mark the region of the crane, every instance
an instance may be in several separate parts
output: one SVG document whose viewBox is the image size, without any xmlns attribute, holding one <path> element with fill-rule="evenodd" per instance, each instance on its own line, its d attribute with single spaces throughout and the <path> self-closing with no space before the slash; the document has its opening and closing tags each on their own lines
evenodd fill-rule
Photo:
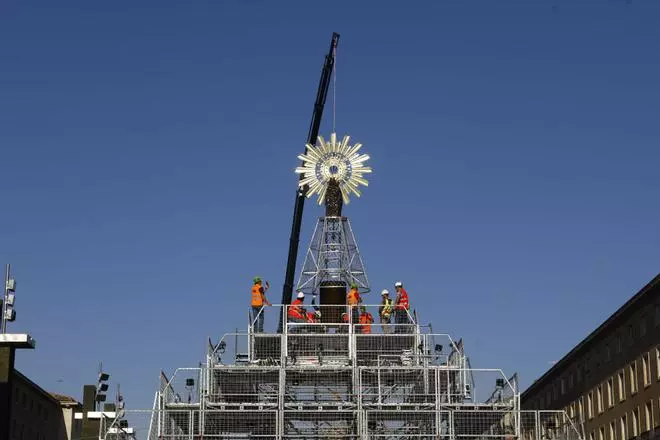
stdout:
<svg viewBox="0 0 660 440">
<path fill-rule="evenodd" d="M 294 207 L 292 227 L 290 239 L 287 263 L 282 295 L 282 304 L 290 304 L 292 298 L 294 278 L 297 260 L 298 247 L 299 243 L 304 203 L 308 190 L 308 186 L 305 186 L 297 188 Z M 321 75 L 306 144 L 314 145 L 318 136 L 324 108 L 335 61 L 335 51 L 337 47 L 339 39 L 339 34 L 333 32 L 329 53 L 326 55 L 324 64 Z M 282 327 L 284 308 L 282 308 L 278 326 L 278 333 L 282 333 Z M 300 179 L 304 178 L 301 174 Z M 304 152 L 307 153 L 307 147 Z"/>
</svg>

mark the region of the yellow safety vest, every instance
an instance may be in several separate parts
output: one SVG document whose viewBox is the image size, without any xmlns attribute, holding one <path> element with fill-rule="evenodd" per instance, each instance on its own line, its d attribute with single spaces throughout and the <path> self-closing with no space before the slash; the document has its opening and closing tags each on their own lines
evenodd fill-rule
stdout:
<svg viewBox="0 0 660 440">
<path fill-rule="evenodd" d="M 380 315 L 386 318 L 390 317 L 390 316 L 392 312 L 392 307 L 393 301 L 390 299 L 385 299 L 385 301 L 382 305 L 383 308 Z"/>
</svg>

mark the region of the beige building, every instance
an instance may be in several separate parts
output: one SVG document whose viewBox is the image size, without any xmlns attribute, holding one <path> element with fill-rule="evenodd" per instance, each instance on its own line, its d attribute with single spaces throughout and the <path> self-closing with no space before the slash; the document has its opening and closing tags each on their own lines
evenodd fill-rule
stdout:
<svg viewBox="0 0 660 440">
<path fill-rule="evenodd" d="M 61 408 L 67 436 L 66 438 L 70 440 L 75 440 L 80 438 L 81 434 L 82 422 L 78 419 L 75 418 L 75 413 L 82 411 L 82 405 L 72 397 L 53 393 L 50 394 L 58 401 Z"/>
<path fill-rule="evenodd" d="M 521 397 L 523 409 L 546 410 L 564 409 L 576 425 L 583 432 L 585 440 L 624 440 L 638 438 L 646 440 L 660 439 L 660 275 L 658 275 L 525 391 Z"/>
</svg>

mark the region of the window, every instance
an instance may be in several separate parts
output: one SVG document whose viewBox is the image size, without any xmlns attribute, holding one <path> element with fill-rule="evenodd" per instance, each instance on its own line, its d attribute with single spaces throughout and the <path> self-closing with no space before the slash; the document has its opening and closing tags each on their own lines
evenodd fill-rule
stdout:
<svg viewBox="0 0 660 440">
<path fill-rule="evenodd" d="M 629 368 L 630 384 L 630 390 L 631 394 L 635 394 L 638 390 L 637 385 L 637 376 L 636 361 L 633 361 Z"/>
<path fill-rule="evenodd" d="M 653 426 L 652 419 L 653 414 L 652 411 L 652 401 L 651 401 L 646 404 L 645 409 L 645 415 L 644 428 L 642 432 L 646 432 L 650 431 L 652 426 Z"/>
<path fill-rule="evenodd" d="M 610 378 L 607 383 L 607 401 L 608 407 L 612 407 L 614 405 L 613 388 L 613 380 L 614 379 Z"/>
<path fill-rule="evenodd" d="M 659 346 L 655 348 L 656 358 L 656 367 L 657 379 L 660 380 L 660 346 Z"/>
<path fill-rule="evenodd" d="M 599 429 L 599 440 L 605 440 L 605 427 L 603 426 L 602 425 Z"/>
<path fill-rule="evenodd" d="M 628 336 L 629 340 L 629 344 L 633 345 L 632 344 L 634 340 L 634 330 L 632 325 L 629 325 Z"/>
<path fill-rule="evenodd" d="M 589 392 L 588 396 L 587 397 L 587 409 L 588 419 L 592 419 L 593 417 L 593 392 Z"/>
<path fill-rule="evenodd" d="M 636 438 L 639 434 L 639 408 L 635 408 L 632 413 L 632 436 Z"/>
<path fill-rule="evenodd" d="M 555 383 L 553 387 L 553 397 L 555 401 L 558 400 L 558 387 L 556 383 Z"/>
<path fill-rule="evenodd" d="M 549 407 L 550 407 L 551 399 L 551 392 L 549 389 L 546 394 L 546 406 Z"/>
<path fill-rule="evenodd" d="M 589 435 L 589 440 L 595 440 L 595 436 L 593 430 Z"/>
<path fill-rule="evenodd" d="M 616 440 L 616 428 L 615 421 L 613 421 L 610 423 L 609 434 L 609 439 L 612 440 Z"/>
<path fill-rule="evenodd" d="M 584 418 L 584 398 L 582 397 L 581 396 L 578 402 L 578 409 L 579 421 L 582 422 L 583 422 Z"/>
<path fill-rule="evenodd" d="M 655 326 L 660 326 L 660 304 L 656 304 L 655 307 Z"/>
<path fill-rule="evenodd" d="M 619 435 L 621 440 L 625 440 L 628 438 L 627 433 L 627 419 L 626 415 L 623 415 L 620 420 L 620 431 Z"/>
<path fill-rule="evenodd" d="M 573 403 L 571 403 L 569 407 L 569 416 L 572 420 L 573 419 L 575 418 L 575 404 Z"/>
<path fill-rule="evenodd" d="M 642 356 L 643 378 L 643 383 L 645 387 L 649 386 L 651 383 L 651 369 L 649 353 L 647 353 Z"/>
<path fill-rule="evenodd" d="M 622 336 L 618 335 L 615 337 L 616 353 L 619 354 L 622 352 L 622 348 L 621 337 Z"/>
<path fill-rule="evenodd" d="M 599 414 L 603 412 L 604 405 L 603 404 L 603 400 L 602 385 L 598 385 L 597 390 L 597 409 Z"/>
<path fill-rule="evenodd" d="M 624 372 L 622 369 L 618 374 L 618 392 L 619 402 L 623 401 L 626 397 L 625 392 L 625 377 Z"/>
<path fill-rule="evenodd" d="M 606 344 L 605 347 L 605 361 L 608 362 L 612 359 L 611 358 L 610 348 L 609 344 Z"/>
<path fill-rule="evenodd" d="M 561 395 L 564 395 L 566 391 L 566 380 L 565 378 L 561 378 Z"/>
<path fill-rule="evenodd" d="M 573 372 L 570 372 L 568 378 L 568 386 L 569 390 L 573 388 L 574 384 L 574 376 Z"/>
</svg>

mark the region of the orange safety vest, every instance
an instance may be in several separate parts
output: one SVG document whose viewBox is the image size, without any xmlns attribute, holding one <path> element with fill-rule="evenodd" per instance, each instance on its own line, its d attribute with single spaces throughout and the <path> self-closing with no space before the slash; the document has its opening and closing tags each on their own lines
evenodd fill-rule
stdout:
<svg viewBox="0 0 660 440">
<path fill-rule="evenodd" d="M 401 288 L 399 299 L 398 304 L 397 302 L 396 309 L 399 310 L 408 310 L 409 306 L 409 302 L 408 295 L 405 289 Z"/>
<path fill-rule="evenodd" d="M 300 307 L 303 303 L 304 302 L 300 299 L 295 299 L 291 304 L 291 305 L 288 310 L 288 317 L 290 318 L 303 319 L 302 308 Z"/>
<path fill-rule="evenodd" d="M 261 292 L 261 285 L 257 284 L 252 285 L 251 294 L 251 299 L 252 297 L 251 304 L 254 308 L 255 307 L 263 306 L 263 296 Z"/>
<path fill-rule="evenodd" d="M 371 324 L 374 322 L 373 317 L 370 313 L 366 312 L 362 314 L 361 314 L 359 318 L 359 322 L 361 326 L 362 333 L 366 334 L 370 334 L 371 332 Z"/>
<path fill-rule="evenodd" d="M 359 295 L 359 293 L 357 289 L 351 289 L 347 295 L 347 305 L 351 306 L 352 305 L 358 305 L 361 299 Z"/>
</svg>

